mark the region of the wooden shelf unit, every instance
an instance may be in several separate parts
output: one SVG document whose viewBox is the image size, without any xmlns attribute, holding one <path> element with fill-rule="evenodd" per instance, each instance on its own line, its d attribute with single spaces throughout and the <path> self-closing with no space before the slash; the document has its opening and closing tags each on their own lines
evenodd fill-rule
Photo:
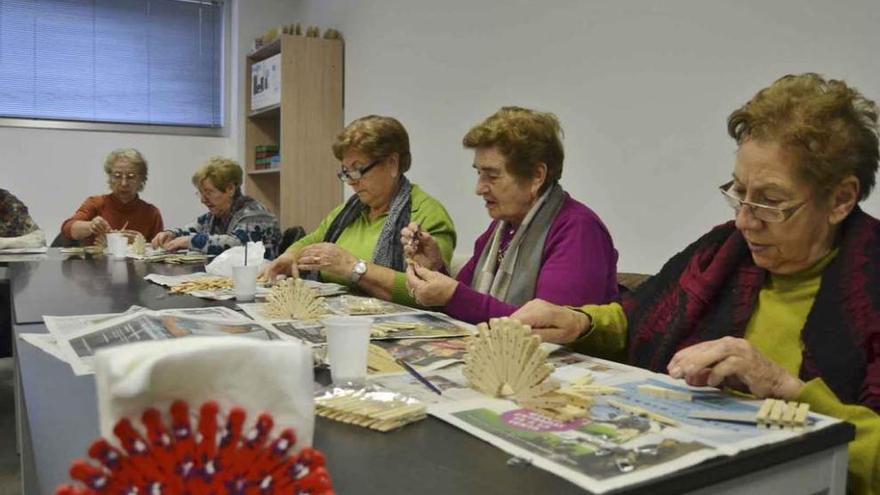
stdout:
<svg viewBox="0 0 880 495">
<path fill-rule="evenodd" d="M 329 147 L 343 127 L 343 41 L 331 40 L 285 35 L 247 56 L 245 81 L 251 81 L 251 65 L 281 52 L 281 104 L 252 111 L 249 84 L 245 89 L 246 108 L 245 127 L 246 172 L 245 191 L 277 214 L 283 229 L 299 225 L 311 232 L 342 199 L 342 185 L 335 176 L 339 166 Z M 256 170 L 256 145 L 280 145 L 280 168 Z"/>
</svg>

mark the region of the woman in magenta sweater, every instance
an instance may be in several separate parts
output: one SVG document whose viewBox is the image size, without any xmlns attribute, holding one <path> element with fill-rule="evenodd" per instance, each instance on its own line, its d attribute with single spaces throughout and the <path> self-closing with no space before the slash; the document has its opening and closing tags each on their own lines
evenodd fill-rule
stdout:
<svg viewBox="0 0 880 495">
<path fill-rule="evenodd" d="M 564 155 L 561 139 L 561 127 L 555 115 L 516 107 L 504 107 L 468 132 L 463 139 L 464 147 L 475 150 L 474 167 L 478 176 L 475 193 L 483 198 L 492 223 L 476 241 L 473 255 L 454 279 L 450 277 L 432 237 L 413 223 L 403 229 L 401 239 L 407 255 L 413 262 L 407 272 L 407 285 L 421 305 L 440 307 L 449 315 L 468 322 L 481 322 L 493 317 L 510 315 L 522 304 L 537 297 L 565 305 L 579 305 L 586 301 L 609 302 L 617 299 L 616 263 L 617 254 L 607 229 L 594 212 L 568 195 L 558 183 L 561 177 Z"/>
</svg>

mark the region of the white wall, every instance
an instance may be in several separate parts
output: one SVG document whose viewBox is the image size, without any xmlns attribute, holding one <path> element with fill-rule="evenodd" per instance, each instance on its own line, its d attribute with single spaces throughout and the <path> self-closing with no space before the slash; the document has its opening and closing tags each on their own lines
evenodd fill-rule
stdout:
<svg viewBox="0 0 880 495">
<path fill-rule="evenodd" d="M 107 152 L 120 147 L 133 147 L 142 152 L 149 163 L 149 180 L 141 197 L 161 208 L 166 225 L 177 226 L 190 221 L 205 209 L 195 197 L 190 177 L 199 164 L 212 155 L 243 157 L 241 124 L 243 61 L 254 37 L 282 22 L 292 22 L 298 2 L 279 0 L 233 0 L 230 11 L 230 91 L 228 137 L 203 137 L 0 127 L 0 187 L 10 190 L 27 204 L 34 218 L 46 232 L 49 241 L 59 232 L 61 221 L 71 215 L 87 196 L 108 191 L 102 165 Z"/>
<path fill-rule="evenodd" d="M 447 205 L 460 231 L 459 252 L 471 250 L 473 240 L 489 222 L 481 203 L 473 193 L 472 155 L 461 148 L 461 138 L 468 128 L 503 105 L 514 104 L 556 112 L 565 128 L 567 156 L 563 184 L 571 193 L 597 211 L 609 226 L 620 254 L 620 271 L 655 272 L 666 259 L 713 225 L 733 217 L 714 187 L 730 177 L 735 147 L 725 130 L 726 116 L 764 86 L 785 73 L 814 71 L 849 81 L 871 98 L 880 100 L 880 68 L 875 50 L 880 46 L 880 4 L 874 0 L 838 2 L 793 0 L 687 1 L 483 0 L 304 0 L 297 13 L 305 23 L 340 29 L 346 40 L 346 121 L 371 112 L 398 116 L 411 133 L 414 162 L 410 177 Z M 880 214 L 880 201 L 876 197 L 865 204 L 870 214 Z"/>
</svg>

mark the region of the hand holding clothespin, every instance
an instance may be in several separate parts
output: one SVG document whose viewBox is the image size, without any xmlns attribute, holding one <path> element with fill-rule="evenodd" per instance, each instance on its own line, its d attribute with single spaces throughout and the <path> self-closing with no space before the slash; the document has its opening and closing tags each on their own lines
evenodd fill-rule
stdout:
<svg viewBox="0 0 880 495">
<path fill-rule="evenodd" d="M 440 271 L 444 265 L 444 260 L 438 244 L 436 240 L 430 233 L 426 231 L 416 222 L 412 222 L 401 230 L 401 242 L 404 248 L 404 254 L 408 265 L 416 264 L 434 271 Z"/>
</svg>

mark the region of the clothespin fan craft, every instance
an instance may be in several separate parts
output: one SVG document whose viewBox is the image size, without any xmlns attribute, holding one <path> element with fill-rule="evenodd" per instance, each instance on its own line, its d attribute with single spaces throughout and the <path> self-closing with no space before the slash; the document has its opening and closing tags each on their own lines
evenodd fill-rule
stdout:
<svg viewBox="0 0 880 495">
<path fill-rule="evenodd" d="M 153 495 L 170 494 L 208 495 L 256 493 L 267 494 L 328 495 L 334 494 L 323 454 L 312 448 L 291 452 L 297 438 L 292 428 L 285 429 L 275 438 L 270 437 L 274 419 L 268 413 L 260 414 L 251 431 L 243 431 L 246 415 L 244 409 L 234 407 L 224 419 L 216 402 L 206 402 L 200 407 L 198 420 L 191 424 L 189 407 L 185 401 L 175 401 L 170 408 L 170 425 L 164 424 L 159 410 L 152 408 L 142 413 L 143 434 L 128 417 L 116 422 L 114 432 L 122 448 L 115 446 L 108 439 L 100 438 L 91 445 L 87 453 L 98 464 L 81 459 L 71 463 L 70 474 L 80 485 L 61 485 L 55 495 L 149 494 Z"/>
<path fill-rule="evenodd" d="M 540 348 L 541 338 L 531 333 L 530 327 L 510 318 L 493 318 L 487 323 L 478 324 L 478 334 L 469 344 L 463 373 L 473 388 L 490 396 L 509 399 L 524 407 L 561 421 L 566 421 L 587 416 L 593 401 L 590 394 L 571 389 L 562 390 L 558 381 L 550 377 L 554 367 L 547 363 L 548 352 Z"/>
<path fill-rule="evenodd" d="M 323 298 L 318 296 L 316 291 L 308 286 L 301 278 L 293 279 L 289 278 L 280 282 L 273 287 L 267 297 L 264 312 L 269 318 L 284 319 L 316 320 L 327 312 L 323 304 Z"/>
</svg>

